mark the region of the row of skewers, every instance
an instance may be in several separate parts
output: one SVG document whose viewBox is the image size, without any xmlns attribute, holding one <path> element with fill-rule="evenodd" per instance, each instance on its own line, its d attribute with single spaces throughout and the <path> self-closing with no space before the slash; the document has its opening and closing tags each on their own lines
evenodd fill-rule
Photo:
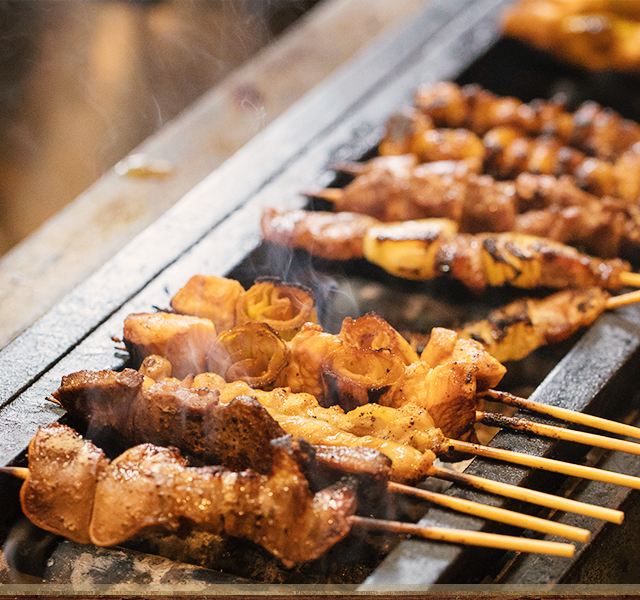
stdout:
<svg viewBox="0 0 640 600">
<path fill-rule="evenodd" d="M 496 98 L 484 90 L 444 84 L 419 91 L 414 113 L 392 119 L 378 159 L 368 165 L 344 164 L 339 167 L 357 176 L 349 187 L 312 193 L 332 202 L 337 213 L 266 210 L 262 223 L 265 241 L 303 249 L 327 259 L 367 258 L 393 274 L 416 279 L 451 276 L 478 293 L 489 285 L 569 287 L 546 299 L 519 301 L 457 331 L 436 328 L 427 336 L 413 335 L 408 341 L 376 314 L 344 321 L 339 335 L 328 334 L 319 325 L 312 295 L 305 288 L 262 280 L 246 291 L 236 280 L 196 275 L 171 300 L 171 310 L 127 317 L 123 337 L 135 370 L 82 372 L 66 376 L 53 398 L 85 429 L 85 440 L 67 426 L 42 427 L 29 447 L 29 469 L 10 469 L 25 480 L 20 497 L 25 514 L 39 526 L 84 543 L 117 544 L 159 527 L 173 532 L 188 526 L 250 539 L 290 566 L 314 559 L 345 537 L 353 526 L 379 528 L 438 539 L 525 551 L 571 555 L 572 545 L 434 528 L 370 518 L 363 499 L 370 493 L 408 493 L 451 508 L 526 528 L 585 541 L 589 531 L 425 491 L 413 486 L 429 475 L 549 507 L 621 523 L 622 513 L 437 467 L 436 457 L 483 456 L 638 488 L 638 478 L 481 446 L 475 437 L 474 423 L 483 422 L 639 454 L 640 444 L 485 413 L 481 403 L 487 398 L 620 434 L 640 437 L 634 427 L 530 402 L 495 390 L 506 370 L 500 361 L 517 360 L 538 346 L 563 338 L 594 321 L 604 310 L 637 300 L 637 293 L 611 297 L 611 291 L 640 282 L 620 255 L 634 252 L 640 237 L 633 195 L 621 174 L 632 159 L 637 127 L 591 105 L 570 116 L 558 103 L 525 103 Z M 545 154 L 536 171 L 564 176 L 521 174 L 512 183 L 495 179 L 516 175 L 513 158 L 524 148 Z M 110 462 L 93 442 L 115 431 L 127 449 Z M 593 236 L 578 237 L 585 224 L 599 234 L 596 246 L 603 258 L 589 257 L 559 241 L 585 246 Z M 561 144 L 580 144 L 569 160 L 551 144 L 514 142 L 541 133 Z M 582 175 L 594 159 L 613 166 L 593 168 L 591 179 Z M 190 467 L 177 451 L 175 447 L 200 466 Z M 595 198 L 604 188 L 618 197 Z M 597 153 L 599 157 L 581 158 L 577 152 Z M 556 242 L 537 237 L 552 232 Z"/>
<path fill-rule="evenodd" d="M 64 426 L 45 428 L 36 436 L 29 451 L 29 468 L 21 496 L 25 513 L 38 525 L 79 541 L 108 545 L 121 542 L 152 527 L 177 528 L 186 522 L 209 531 L 224 531 L 256 541 L 288 565 L 316 558 L 354 525 L 391 528 L 406 533 L 528 551 L 570 553 L 570 546 L 455 532 L 422 530 L 410 524 L 367 520 L 353 514 L 358 494 L 335 475 L 329 487 L 318 483 L 306 458 L 302 467 L 283 457 L 286 475 L 274 466 L 272 444 L 281 449 L 285 434 L 313 443 L 314 464 L 331 465 L 334 473 L 367 476 L 365 489 L 382 480 L 390 492 L 415 494 L 453 509 L 583 541 L 589 533 L 548 521 L 431 493 L 408 485 L 430 475 L 471 484 L 484 489 L 548 506 L 621 522 L 619 512 L 459 474 L 434 465 L 435 456 L 458 451 L 492 455 L 570 473 L 638 487 L 640 480 L 594 469 L 506 453 L 445 437 L 440 427 L 464 437 L 477 415 L 478 391 L 509 400 L 506 396 L 490 391 L 506 370 L 475 341 L 459 339 L 455 331 L 437 330 L 420 357 L 394 329 L 374 315 L 346 322 L 339 336 L 327 334 L 314 324 L 315 312 L 307 290 L 263 281 L 245 292 L 236 281 L 196 275 L 174 298 L 171 305 L 196 313 L 207 313 L 218 322 L 234 326 L 217 334 L 213 319 L 173 312 L 130 315 L 125 322 L 124 341 L 132 356 L 141 361 L 140 372 L 82 372 L 66 376 L 53 398 L 79 422 L 83 422 L 91 439 L 114 429 L 132 448 L 109 464 L 100 451 Z M 285 485 L 293 496 L 279 494 L 276 510 L 262 494 L 247 494 L 244 504 L 237 496 L 251 487 L 234 483 L 258 478 L 265 491 L 282 476 L 315 481 L 316 492 Z M 225 464 L 225 468 L 189 467 L 174 452 L 156 448 L 171 445 L 207 464 Z M 312 507 L 329 500 L 345 510 L 330 516 L 336 527 L 319 526 L 327 514 Z M 371 376 L 394 363 L 403 367 L 404 377 L 393 371 L 393 383 L 386 386 Z M 275 511 L 284 510 L 309 524 L 292 532 Z M 269 321 L 291 339 L 287 342 L 263 322 L 244 322 L 248 313 Z M 241 525 L 237 513 L 253 523 L 268 514 L 272 527 Z M 623 449 L 623 442 L 586 436 L 577 441 L 603 443 Z M 199 518 L 190 500 L 218 515 Z M 358 406 L 346 411 L 334 403 L 348 397 Z M 157 489 L 174 500 L 158 503 Z M 227 503 L 214 504 L 222 488 Z M 113 502 L 120 506 L 119 518 L 114 519 Z M 373 392 L 383 404 L 369 403 Z M 640 446 L 628 443 L 628 450 L 638 452 Z M 81 512 L 70 497 L 86 508 Z M 472 421 L 459 427 L 465 416 Z M 378 360 L 384 368 L 371 367 Z"/>
</svg>

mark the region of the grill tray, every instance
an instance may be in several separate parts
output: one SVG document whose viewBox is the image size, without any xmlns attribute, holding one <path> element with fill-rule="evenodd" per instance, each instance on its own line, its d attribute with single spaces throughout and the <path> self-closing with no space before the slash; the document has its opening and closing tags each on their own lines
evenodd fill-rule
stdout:
<svg viewBox="0 0 640 600">
<path fill-rule="evenodd" d="M 312 93 L 196 188 L 163 217 L 0 354 L 0 458 L 3 464 L 24 464 L 24 450 L 37 427 L 64 416 L 44 398 L 58 387 L 61 376 L 79 370 L 122 369 L 128 357 L 114 352 L 113 336 L 120 336 L 125 315 L 167 306 L 174 293 L 195 273 L 230 275 L 249 285 L 255 277 L 269 275 L 307 284 L 317 292 L 322 325 L 335 332 L 344 316 L 357 316 L 373 309 L 401 330 L 428 331 L 433 325 L 454 326 L 513 298 L 513 292 L 496 291 L 479 300 L 460 287 L 443 284 L 402 282 L 360 262 L 337 265 L 261 244 L 258 224 L 262 205 L 302 207 L 301 190 L 342 183 L 325 165 L 340 159 L 355 159 L 373 153 L 386 116 L 406 103 L 419 83 L 445 79 L 479 83 L 499 94 L 515 95 L 525 101 L 563 91 L 576 103 L 589 98 L 619 110 L 623 115 L 640 121 L 640 83 L 628 77 L 586 73 L 563 66 L 515 42 L 499 39 L 497 21 L 503 1 L 433 2 L 416 21 L 374 47 Z M 640 576 L 614 558 L 636 544 L 632 528 L 609 526 L 575 515 L 557 515 L 558 520 L 590 529 L 599 544 L 578 545 L 574 559 L 524 555 L 411 540 L 369 540 L 367 545 L 350 541 L 312 565 L 290 572 L 266 563 L 261 572 L 254 568 L 252 581 L 271 583 L 349 583 L 352 589 L 425 589 L 442 584 L 463 584 L 636 583 Z M 632 422 L 638 406 L 637 382 L 640 336 L 640 312 L 627 307 L 606 315 L 586 333 L 555 347 L 542 349 L 511 367 L 502 387 L 526 395 L 535 389 L 534 400 Z M 574 498 L 627 511 L 627 521 L 637 521 L 637 493 L 604 484 L 567 481 L 563 478 L 475 458 L 467 472 L 547 491 L 569 490 Z M 500 432 L 491 445 L 580 462 L 640 475 L 637 459 L 592 452 L 583 447 Z M 60 563 L 70 564 L 87 550 L 27 527 L 31 541 L 39 539 L 43 558 L 53 552 L 54 560 L 36 560 L 29 553 L 21 564 L 50 583 L 66 582 Z M 420 522 L 519 535 L 519 530 L 431 508 Z M 2 536 L 10 535 L 20 518 L 17 500 L 18 483 L 1 476 Z M 543 514 L 535 507 L 453 487 L 447 493 L 533 514 Z M 240 581 L 211 574 L 205 581 L 224 583 Z M 230 545 L 225 552 L 249 551 L 246 546 Z M 410 515 L 419 509 L 409 503 L 400 509 Z M 140 550 L 156 549 L 162 542 L 153 540 Z M 185 560 L 184 548 L 171 558 Z"/>
</svg>

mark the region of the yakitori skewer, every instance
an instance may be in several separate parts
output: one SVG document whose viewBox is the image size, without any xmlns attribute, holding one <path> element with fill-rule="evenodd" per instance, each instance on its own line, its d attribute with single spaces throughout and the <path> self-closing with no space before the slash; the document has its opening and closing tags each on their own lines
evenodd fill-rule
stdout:
<svg viewBox="0 0 640 600">
<path fill-rule="evenodd" d="M 396 353 L 404 352 L 404 360 L 407 365 L 413 362 L 419 358 L 407 348 L 402 348 L 403 339 L 383 320 L 373 316 L 369 316 L 354 321 L 347 319 L 339 338 L 328 334 L 305 330 L 301 337 L 307 336 L 308 350 L 304 350 L 298 355 L 296 349 L 301 347 L 297 337 L 292 346 L 293 354 L 289 355 L 287 368 L 292 367 L 295 374 L 300 369 L 320 369 L 320 363 L 314 364 L 319 359 L 324 361 L 324 355 L 330 353 L 334 355 L 342 351 L 345 342 L 357 344 L 362 340 L 372 340 L 374 336 L 378 336 L 377 344 L 381 347 L 393 348 Z M 640 445 L 627 442 L 621 443 L 602 436 L 568 430 L 561 428 L 543 425 L 522 419 L 514 420 L 479 412 L 470 412 L 468 416 L 470 423 L 478 419 L 491 422 L 494 426 L 499 420 L 501 425 L 528 431 L 541 435 L 570 440 L 610 449 L 615 449 L 640 454 Z M 594 319 L 592 312 L 597 316 L 607 305 L 608 294 L 598 288 L 592 288 L 584 298 L 580 292 L 559 292 L 564 294 L 578 295 L 579 317 L 574 325 L 576 329 L 582 323 L 584 314 L 588 313 L 588 321 Z M 232 354 L 236 356 L 240 348 L 257 346 L 251 340 L 251 336 L 247 337 L 248 332 L 236 328 L 223 336 L 233 339 L 235 345 L 231 347 L 225 347 L 225 356 Z M 412 385 L 411 392 L 407 392 L 406 397 L 402 399 L 402 403 L 413 401 L 411 395 L 420 395 L 425 391 Z M 296 382 L 286 378 L 281 381 L 281 385 L 287 385 L 295 391 L 305 391 L 304 387 L 299 389 Z M 253 373 L 249 383 L 253 386 L 262 387 L 261 383 L 264 378 L 257 373 Z M 558 301 L 553 301 L 551 305 L 543 314 L 555 314 L 559 313 Z M 504 320 L 513 326 L 514 321 L 512 311 L 504 311 L 510 313 L 503 319 L 488 319 L 495 322 Z M 467 351 L 469 357 L 474 356 L 474 360 L 479 361 L 479 355 L 476 348 L 472 346 Z M 451 342 L 440 335 L 441 339 L 432 341 L 436 346 L 440 345 L 445 346 Z M 389 365 L 384 370 L 393 375 L 394 382 L 398 377 L 393 366 Z M 540 319 L 533 318 L 529 313 L 528 318 L 530 325 L 536 325 Z M 478 339 L 477 328 L 469 331 L 468 336 Z M 551 328 L 555 330 L 555 336 L 559 335 L 557 323 L 552 322 Z M 274 382 L 279 377 L 275 369 L 273 376 L 269 378 L 269 382 Z M 385 410 L 379 407 L 375 416 L 371 414 L 372 418 L 382 418 L 380 411 Z M 379 355 L 373 354 L 367 360 L 380 360 Z M 283 361 L 286 351 L 279 347 L 278 355 L 282 354 Z M 418 378 L 427 377 L 427 373 L 418 372 Z M 508 336 L 501 331 L 500 337 L 506 340 Z M 532 339 L 531 332 L 525 332 L 528 340 Z M 353 395 L 353 385 L 349 385 L 349 393 Z M 378 381 L 374 387 L 380 389 L 382 384 Z M 406 390 L 407 381 L 399 384 Z M 494 378 L 493 383 L 499 381 L 500 375 Z M 380 337 L 386 329 L 387 333 L 385 338 Z M 143 329 L 148 336 L 149 330 L 146 326 Z M 320 373 L 313 373 L 313 377 L 320 377 Z M 456 362 L 465 357 L 458 355 Z M 350 337 L 342 339 L 348 331 Z M 465 419 L 461 414 L 454 418 Z M 571 316 L 572 310 L 565 310 Z M 322 384 L 318 383 L 318 389 L 322 388 Z M 324 410 L 318 407 L 315 412 Z M 272 411 L 279 408 L 271 406 Z M 451 390 L 447 390 L 447 394 L 451 395 Z M 331 414 L 332 418 L 336 418 L 336 414 Z M 338 426 L 344 428 L 344 422 Z M 224 369 L 229 370 L 228 364 Z M 356 356 L 349 360 L 356 360 Z M 316 414 L 316 418 L 323 416 Z M 592 311 L 591 306 L 596 306 Z M 312 387 L 307 389 L 312 392 Z M 377 401 L 382 401 L 378 396 Z M 275 334 L 271 336 L 276 339 Z M 270 366 L 268 371 L 272 370 Z"/>
<path fill-rule="evenodd" d="M 248 538 L 263 546 L 288 566 L 315 559 L 335 543 L 345 537 L 354 523 L 365 523 L 351 518 L 355 509 L 355 497 L 351 482 L 340 482 L 313 494 L 296 461 L 303 449 L 288 439 L 272 443 L 274 462 L 268 474 L 262 475 L 252 471 L 234 472 L 222 467 L 189 467 L 176 450 L 145 444 L 132 448 L 112 461 L 107 460 L 97 447 L 81 438 L 69 427 L 54 424 L 40 429 L 29 446 L 30 468 L 4 471 L 26 478 L 20 493 L 23 511 L 38 526 L 81 542 L 108 546 L 120 543 L 151 528 L 163 527 L 171 529 L 180 521 L 188 522 L 196 528 Z M 519 538 L 502 539 L 493 535 L 471 535 L 472 544 L 531 552 L 569 553 L 570 545 L 553 543 L 533 544 Z M 367 519 L 366 525 L 394 532 L 403 530 L 402 522 Z M 450 535 L 434 532 L 438 539 L 464 544 L 464 533 L 456 530 Z M 132 497 L 135 492 L 136 501 L 122 504 L 121 495 Z M 71 492 L 79 480 L 84 484 L 79 491 Z"/>
<path fill-rule="evenodd" d="M 351 526 L 358 526 L 366 528 L 407 535 L 413 535 L 427 539 L 456 543 L 524 552 L 549 554 L 563 556 L 572 556 L 576 548 L 571 544 L 534 540 L 526 538 L 448 528 L 434 527 L 422 527 L 418 525 L 391 520 L 357 516 L 353 515 L 347 518 Z M 0 471 L 26 480 L 29 475 L 29 469 L 17 467 L 0 467 Z M 578 530 L 585 533 L 572 539 L 580 541 L 587 541 L 589 532 L 585 530 Z M 548 532 L 563 535 L 567 530 L 557 530 Z M 526 527 L 526 523 L 511 522 L 512 525 Z M 475 516 L 486 517 L 480 513 Z M 444 496 L 451 500 L 455 499 Z"/>
<path fill-rule="evenodd" d="M 492 427 L 507 428 L 527 432 L 546 437 L 580 443 L 587 445 L 634 454 L 640 456 L 640 444 L 605 436 L 538 423 L 518 417 L 511 417 L 483 411 L 476 411 L 476 417 L 477 421 Z"/>
<path fill-rule="evenodd" d="M 485 478 L 433 465 L 429 472 L 430 476 L 495 494 L 557 510 L 585 515 L 618 524 L 622 524 L 625 514 L 621 511 L 581 502 L 566 498 Z"/>
<path fill-rule="evenodd" d="M 559 342 L 568 338 L 579 330 L 592 324 L 607 310 L 640 302 L 640 292 L 635 291 L 613 296 L 599 287 L 589 287 L 583 289 L 563 290 L 542 298 L 521 298 L 491 311 L 486 318 L 468 323 L 456 330 L 460 337 L 469 338 L 480 342 L 494 358 L 502 362 L 520 360 L 542 346 Z M 411 332 L 404 334 L 417 352 L 422 352 L 431 335 Z"/>
<path fill-rule="evenodd" d="M 450 449 L 461 452 L 538 469 L 559 473 L 573 477 L 588 479 L 610 483 L 640 490 L 640 478 L 624 474 L 582 465 L 576 465 L 562 461 L 505 450 L 457 440 L 448 440 Z"/>
<path fill-rule="evenodd" d="M 536 135 L 545 134 L 552 135 L 566 144 L 608 160 L 617 158 L 640 140 L 640 125 L 630 120 L 624 119 L 612 109 L 603 107 L 592 101 L 586 101 L 574 112 L 570 112 L 562 101 L 537 99 L 525 103 L 513 97 L 499 96 L 476 84 L 461 86 L 453 82 L 442 81 L 431 84 L 423 84 L 417 89 L 414 99 L 416 107 L 439 127 L 465 127 L 481 135 L 494 127 L 503 126 L 516 127 L 529 134 Z"/>
<path fill-rule="evenodd" d="M 514 98 L 498 97 L 476 85 L 460 86 L 450 82 L 440 82 L 433 85 L 420 86 L 415 96 L 416 114 L 397 125 L 391 118 L 386 138 L 381 145 L 381 152 L 403 153 L 409 150 L 424 154 L 423 160 L 436 160 L 433 156 L 459 158 L 460 151 L 442 143 L 454 130 L 443 129 L 447 134 L 435 135 L 435 127 L 456 128 L 466 127 L 467 137 L 475 134 L 483 136 L 482 144 L 486 149 L 487 166 L 506 176 L 525 170 L 555 174 L 574 173 L 581 186 L 603 195 L 614 195 L 634 204 L 640 193 L 638 146 L 640 127 L 637 123 L 621 118 L 618 114 L 593 102 L 586 102 L 574 113 L 570 113 L 558 102 L 537 100 L 525 104 Z M 475 149 L 473 159 L 479 160 Z M 468 142 L 465 148 L 474 147 Z"/>
</svg>

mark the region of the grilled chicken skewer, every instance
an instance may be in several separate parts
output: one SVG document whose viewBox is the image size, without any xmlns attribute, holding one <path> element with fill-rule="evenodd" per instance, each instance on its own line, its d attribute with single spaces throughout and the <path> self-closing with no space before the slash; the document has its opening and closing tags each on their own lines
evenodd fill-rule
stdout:
<svg viewBox="0 0 640 600">
<path fill-rule="evenodd" d="M 458 543 L 465 543 L 465 536 L 462 530 L 418 529 L 416 525 L 376 519 L 354 518 L 355 493 L 348 480 L 312 494 L 296 460 L 297 446 L 286 438 L 273 443 L 274 465 L 268 476 L 248 471 L 234 472 L 222 467 L 190 467 L 176 450 L 145 444 L 129 449 L 110 463 L 98 448 L 66 426 L 54 424 L 40 429 L 29 446 L 29 469 L 1 469 L 25 479 L 20 495 L 23 511 L 37 526 L 80 542 L 106 546 L 118 544 L 154 528 L 174 530 L 186 522 L 195 528 L 247 538 L 265 547 L 288 567 L 317 558 L 330 547 L 345 537 L 353 524 Z M 573 555 L 573 545 L 481 533 L 470 535 L 470 544 L 522 551 Z"/>
<path fill-rule="evenodd" d="M 284 438 L 273 446 L 273 466 L 266 476 L 250 470 L 238 472 L 221 467 L 190 468 L 177 450 L 144 444 L 131 448 L 111 462 L 90 442 L 84 440 L 69 427 L 53 424 L 40 429 L 29 445 L 29 473 L 20 495 L 24 514 L 38 526 L 76 541 L 104 546 L 116 545 L 153 528 L 176 530 L 183 521 L 200 529 L 247 538 L 261 545 L 289 566 L 314 559 L 347 535 L 350 525 L 348 518 L 355 511 L 356 495 L 352 485 L 345 481 L 313 495 L 294 455 L 301 450 Z"/>
<path fill-rule="evenodd" d="M 505 392 L 493 390 L 488 390 L 480 394 L 481 397 L 501 402 L 508 405 L 561 419 L 566 421 L 575 423 L 621 435 L 640 439 L 640 428 L 626 424 L 599 417 L 533 401 Z"/>
<path fill-rule="evenodd" d="M 461 233 L 512 232 L 536 235 L 576 246 L 603 258 L 633 256 L 640 247 L 640 210 L 616 199 L 592 196 L 581 190 L 567 177 L 557 179 L 549 175 L 520 174 L 514 181 L 498 181 L 489 176 L 465 172 L 461 163 L 448 163 L 449 172 L 444 172 L 442 163 L 419 164 L 415 155 L 377 157 L 366 163 L 347 163 L 337 167 L 358 176 L 344 188 L 327 188 L 307 195 L 331 201 L 336 212 L 351 212 L 366 214 L 384 222 L 429 218 L 447 218 L 457 222 Z"/>
<path fill-rule="evenodd" d="M 348 213 L 327 213 L 301 210 L 285 211 L 266 209 L 262 219 L 262 230 L 265 241 L 294 248 L 301 248 L 324 259 L 364 258 L 394 275 L 408 279 L 423 280 L 446 277 L 460 281 L 470 289 L 479 292 L 490 286 L 508 285 L 528 289 L 536 287 L 571 288 L 597 286 L 607 289 L 618 289 L 626 285 L 640 286 L 640 275 L 633 273 L 629 264 L 619 259 L 597 259 L 581 253 L 574 248 L 534 236 L 506 233 L 484 234 L 458 234 L 456 224 L 446 219 L 429 219 L 390 223 L 380 223 L 367 216 Z"/>
</svg>

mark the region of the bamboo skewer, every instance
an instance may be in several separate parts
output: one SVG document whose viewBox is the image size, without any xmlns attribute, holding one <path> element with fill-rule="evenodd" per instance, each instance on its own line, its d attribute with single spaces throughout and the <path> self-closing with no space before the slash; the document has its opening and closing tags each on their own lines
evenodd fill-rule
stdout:
<svg viewBox="0 0 640 600">
<path fill-rule="evenodd" d="M 336 202 L 340 200 L 344 193 L 341 188 L 326 188 L 317 192 L 303 192 L 302 196 L 303 195 L 310 198 L 318 198 L 326 200 L 330 202 Z"/>
<path fill-rule="evenodd" d="M 512 525 L 517 527 L 564 537 L 583 542 L 588 541 L 590 534 L 589 530 L 566 525 L 545 519 L 522 514 L 517 512 L 445 495 L 398 483 L 389 482 L 388 487 L 390 491 L 414 496 L 453 510 L 467 514 Z"/>
<path fill-rule="evenodd" d="M 640 273 L 630 272 L 621 272 L 619 278 L 621 284 L 625 286 L 640 287 Z"/>
<path fill-rule="evenodd" d="M 640 290 L 635 290 L 635 291 L 622 294 L 608 298 L 606 302 L 606 309 L 611 310 L 619 307 L 637 303 L 640 302 Z M 636 275 L 640 275 L 640 274 L 633 274 Z"/>
<path fill-rule="evenodd" d="M 529 455 L 502 449 L 489 447 L 451 439 L 447 439 L 445 444 L 451 450 L 477 455 L 493 459 L 577 477 L 605 482 L 637 489 L 640 489 L 640 478 L 632 476 L 586 466 L 573 464 L 547 458 Z"/>
<path fill-rule="evenodd" d="M 597 447 L 625 452 L 631 454 L 640 455 L 640 444 L 600 435 L 563 428 L 555 426 L 537 423 L 529 420 L 481 411 L 476 411 L 476 420 L 488 426 L 506 428 L 533 433 L 537 435 L 575 442 Z"/>
<path fill-rule="evenodd" d="M 585 515 L 617 524 L 621 524 L 624 519 L 624 512 L 581 502 L 547 493 L 529 489 L 464 473 L 460 473 L 452 470 L 433 466 L 429 472 L 430 476 L 459 484 L 468 486 L 498 495 L 515 499 L 557 510 Z"/>
<path fill-rule="evenodd" d="M 522 552 L 541 553 L 570 557 L 574 555 L 575 547 L 570 544 L 501 535 L 489 533 L 440 527 L 422 527 L 417 524 L 355 516 L 349 517 L 350 524 L 359 526 L 407 535 L 413 535 L 428 539 Z"/>
<path fill-rule="evenodd" d="M 0 467 L 0 472 L 8 474 L 19 478 L 25 480 L 28 478 L 29 470 L 28 468 L 20 467 Z"/>
<path fill-rule="evenodd" d="M 493 390 L 481 393 L 480 397 L 488 398 L 499 401 L 510 406 L 529 410 L 571 422 L 622 435 L 638 438 L 640 439 L 640 428 L 595 416 L 533 401 L 510 394 L 510 393 Z"/>
</svg>

